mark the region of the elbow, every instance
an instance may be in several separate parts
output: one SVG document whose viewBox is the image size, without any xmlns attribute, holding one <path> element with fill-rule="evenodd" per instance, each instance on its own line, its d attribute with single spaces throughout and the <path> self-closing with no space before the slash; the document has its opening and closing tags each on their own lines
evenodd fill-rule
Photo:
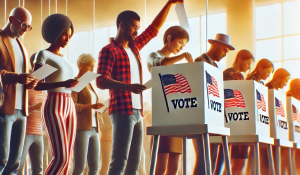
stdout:
<svg viewBox="0 0 300 175">
<path fill-rule="evenodd" d="M 102 77 L 98 77 L 96 83 L 97 87 L 102 90 L 106 89 L 105 81 L 106 79 Z"/>
</svg>

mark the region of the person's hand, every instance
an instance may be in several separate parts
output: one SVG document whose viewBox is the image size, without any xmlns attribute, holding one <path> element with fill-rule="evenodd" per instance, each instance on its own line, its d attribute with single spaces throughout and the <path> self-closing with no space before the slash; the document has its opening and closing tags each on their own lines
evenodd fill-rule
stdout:
<svg viewBox="0 0 300 175">
<path fill-rule="evenodd" d="M 169 0 L 168 3 L 172 4 L 183 3 L 183 0 Z"/>
<path fill-rule="evenodd" d="M 194 62 L 193 61 L 193 59 L 190 53 L 186 52 L 182 53 L 181 56 L 183 56 L 186 60 L 188 63 Z"/>
<path fill-rule="evenodd" d="M 27 89 L 33 89 L 37 84 L 38 83 L 38 79 L 37 78 L 35 79 L 28 84 L 26 86 Z"/>
<path fill-rule="evenodd" d="M 24 74 L 19 74 L 17 78 L 18 79 L 17 81 L 18 83 L 26 85 L 32 82 L 32 81 L 36 81 L 34 80 L 38 81 L 36 77 L 33 75 L 28 74 L 26 73 L 22 73 Z"/>
<path fill-rule="evenodd" d="M 97 104 L 93 104 L 92 107 L 94 109 L 99 109 L 105 105 L 101 103 L 95 103 Z"/>
<path fill-rule="evenodd" d="M 141 94 L 142 92 L 142 91 L 146 90 L 146 87 L 144 85 L 138 84 L 128 84 L 128 90 L 136 94 Z"/>
<path fill-rule="evenodd" d="M 70 87 L 74 87 L 80 82 L 74 79 L 70 79 L 63 82 L 63 87 L 70 88 Z"/>
<path fill-rule="evenodd" d="M 243 76 L 238 72 L 232 72 L 231 76 L 236 80 L 243 80 Z"/>
</svg>

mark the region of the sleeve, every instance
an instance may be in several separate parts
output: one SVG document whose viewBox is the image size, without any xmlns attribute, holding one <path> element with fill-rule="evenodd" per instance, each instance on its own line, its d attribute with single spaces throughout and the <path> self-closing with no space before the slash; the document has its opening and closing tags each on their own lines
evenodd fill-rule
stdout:
<svg viewBox="0 0 300 175">
<path fill-rule="evenodd" d="M 230 69 L 227 69 L 223 71 L 223 79 L 224 81 L 229 80 L 234 80 L 232 76 L 231 75 L 232 70 L 231 72 Z"/>
<path fill-rule="evenodd" d="M 158 31 L 155 27 L 154 28 L 151 24 L 146 30 L 135 39 L 135 42 L 134 40 L 136 47 L 137 45 L 138 50 L 140 50 L 152 39 L 157 36 L 158 32 Z"/>
<path fill-rule="evenodd" d="M 97 73 L 100 74 L 101 74 L 96 80 L 97 87 L 101 89 L 104 89 L 104 84 L 107 79 L 111 79 L 111 75 L 113 68 L 115 60 L 115 59 L 112 52 L 108 47 L 105 47 L 100 51 L 98 61 Z"/>
<path fill-rule="evenodd" d="M 18 74 L 13 72 L 9 72 L 4 70 L 0 70 L 1 77 L 3 85 L 12 84 L 17 84 L 18 80 Z"/>
<path fill-rule="evenodd" d="M 46 58 L 43 51 L 42 50 L 38 52 L 35 56 L 34 63 L 33 61 L 34 65 L 36 63 L 43 65 L 47 64 L 46 63 Z"/>
<path fill-rule="evenodd" d="M 76 112 L 81 112 L 82 110 L 81 106 L 83 106 L 79 103 L 77 103 L 78 101 L 78 93 L 73 91 L 72 92 L 72 98 L 75 105 Z"/>
<path fill-rule="evenodd" d="M 161 66 L 162 61 L 165 59 L 165 56 L 161 56 L 154 52 L 152 53 L 148 56 L 147 63 L 148 69 L 150 73 L 152 71 L 152 67 L 159 66 Z"/>
</svg>

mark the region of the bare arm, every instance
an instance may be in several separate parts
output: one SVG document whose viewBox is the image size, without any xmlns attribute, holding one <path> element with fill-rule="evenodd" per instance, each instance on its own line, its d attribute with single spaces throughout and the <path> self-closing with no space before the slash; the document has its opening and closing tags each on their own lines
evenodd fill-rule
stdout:
<svg viewBox="0 0 300 175">
<path fill-rule="evenodd" d="M 188 52 L 186 52 L 177 56 L 167 58 L 163 59 L 163 62 L 162 60 L 161 65 L 170 65 L 174 64 L 179 61 L 185 58 L 186 58 L 186 59 L 189 63 L 192 62 L 193 62 L 193 60 L 191 56 Z"/>
<path fill-rule="evenodd" d="M 161 30 L 160 29 L 164 23 L 166 19 L 170 9 L 173 4 L 179 3 L 183 3 L 183 0 L 168 0 L 168 2 L 166 4 L 155 18 L 152 23 L 152 26 L 156 28 L 157 30 Z"/>
<path fill-rule="evenodd" d="M 71 79 L 61 82 L 57 82 L 45 83 L 44 80 L 39 81 L 37 85 L 36 85 L 34 89 L 38 91 L 48 90 L 57 88 L 62 87 L 73 87 L 78 84 L 78 81 L 73 79 Z M 40 64 L 35 64 L 34 67 L 34 71 L 35 71 L 43 66 Z"/>
</svg>

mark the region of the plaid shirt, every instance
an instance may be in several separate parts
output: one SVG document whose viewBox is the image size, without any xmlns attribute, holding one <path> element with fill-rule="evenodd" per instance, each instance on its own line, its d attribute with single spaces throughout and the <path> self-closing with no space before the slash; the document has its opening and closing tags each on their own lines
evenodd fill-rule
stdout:
<svg viewBox="0 0 300 175">
<path fill-rule="evenodd" d="M 114 40 L 102 49 L 99 54 L 97 73 L 102 75 L 96 79 L 97 87 L 104 89 L 103 85 L 107 79 L 111 79 L 119 81 L 127 84 L 131 84 L 130 63 L 128 56 L 125 50 L 121 44 Z M 109 114 L 117 112 L 121 113 L 124 115 L 132 115 L 132 103 L 131 92 L 126 90 L 120 89 L 110 89 Z M 135 55 L 138 60 L 140 75 L 140 82 L 142 82 L 142 65 L 140 56 L 139 51 L 153 38 L 157 35 L 158 31 L 154 27 L 150 25 L 143 33 L 136 38 L 134 42 L 130 42 L 128 45 Z M 142 104 L 141 114 L 143 111 L 143 98 L 141 98 L 141 106 Z"/>
</svg>

